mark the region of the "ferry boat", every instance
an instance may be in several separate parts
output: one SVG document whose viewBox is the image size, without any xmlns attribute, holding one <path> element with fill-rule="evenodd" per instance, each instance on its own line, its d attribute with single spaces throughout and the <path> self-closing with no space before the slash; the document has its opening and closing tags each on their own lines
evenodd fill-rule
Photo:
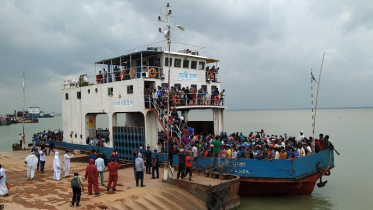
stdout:
<svg viewBox="0 0 373 210">
<path fill-rule="evenodd" d="M 164 15 L 166 19 L 158 17 L 158 21 L 163 22 L 167 26 L 165 30 L 158 29 L 165 36 L 166 40 L 131 49 L 126 54 L 94 62 L 95 75 L 81 75 L 76 78 L 64 82 L 62 93 L 62 101 L 63 141 L 56 141 L 54 145 L 67 148 L 85 150 L 97 149 L 108 159 L 115 148 L 118 153 L 119 159 L 130 160 L 134 150 L 148 146 L 155 148 L 158 141 L 158 133 L 159 129 L 164 131 L 165 136 L 169 139 L 171 134 L 167 116 L 171 108 L 182 114 L 187 125 L 195 127 L 195 133 L 204 132 L 219 134 L 224 131 L 224 111 L 227 107 L 222 104 L 219 95 L 214 95 L 216 90 L 222 91 L 220 79 L 219 60 L 205 55 L 205 47 L 185 43 L 171 42 L 171 27 L 169 19 L 172 11 L 168 7 Z M 312 194 L 316 181 L 320 179 L 319 187 L 325 185 L 321 180 L 322 176 L 330 174 L 330 170 L 334 167 L 334 155 L 333 150 L 326 150 L 316 154 L 292 160 L 276 160 L 272 161 L 251 159 L 223 160 L 223 171 L 239 176 L 241 181 L 239 193 L 243 195 L 282 194 Z M 108 116 L 107 147 L 100 147 L 89 145 L 88 140 L 97 136 L 97 116 L 104 114 Z M 188 121 L 188 113 L 196 110 L 211 110 L 213 114 L 213 121 Z M 170 100 L 168 107 L 166 99 L 164 102 L 168 112 L 162 112 L 161 103 L 155 103 L 149 89 L 156 92 L 161 89 L 163 97 Z M 212 158 L 198 158 L 196 168 L 207 169 L 209 165 L 217 166 L 217 162 L 212 163 Z M 180 95 L 173 95 L 173 89 L 184 89 L 195 95 L 188 102 Z M 207 91 L 204 103 L 198 99 L 199 95 L 198 90 L 202 89 Z M 118 116 L 124 114 L 126 119 L 126 124 L 118 124 Z M 179 160 L 174 154 L 174 164 Z M 162 159 L 166 161 L 165 154 L 162 154 Z M 183 26 L 175 26 L 183 31 Z"/>
</svg>

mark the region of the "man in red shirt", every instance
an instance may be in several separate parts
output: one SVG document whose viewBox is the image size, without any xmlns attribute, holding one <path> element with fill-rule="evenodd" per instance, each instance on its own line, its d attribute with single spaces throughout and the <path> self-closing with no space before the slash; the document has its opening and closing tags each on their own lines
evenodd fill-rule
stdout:
<svg viewBox="0 0 373 210">
<path fill-rule="evenodd" d="M 188 152 L 186 157 L 185 158 L 186 164 L 185 162 L 186 166 L 186 170 L 184 175 L 184 179 L 186 177 L 189 172 L 189 181 L 191 181 L 192 173 L 192 160 L 190 156 L 190 153 Z"/>
<path fill-rule="evenodd" d="M 112 183 L 113 183 L 113 190 L 111 191 L 116 191 L 116 187 L 118 178 L 118 174 L 117 170 L 118 170 L 120 166 L 119 165 L 115 160 L 116 159 L 112 159 L 110 163 L 108 163 L 109 177 L 109 181 L 107 187 L 107 191 L 109 191 Z"/>
<path fill-rule="evenodd" d="M 88 176 L 88 192 L 91 196 L 92 194 L 92 184 L 95 192 L 95 195 L 99 195 L 98 178 L 98 172 L 97 167 L 94 163 L 94 159 L 90 159 L 89 161 L 89 165 L 86 167 L 85 180 L 86 180 Z"/>
</svg>

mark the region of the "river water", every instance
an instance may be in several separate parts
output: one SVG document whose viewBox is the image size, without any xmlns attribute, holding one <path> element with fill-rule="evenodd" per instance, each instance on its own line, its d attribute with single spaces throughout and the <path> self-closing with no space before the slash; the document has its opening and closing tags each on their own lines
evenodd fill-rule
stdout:
<svg viewBox="0 0 373 210">
<path fill-rule="evenodd" d="M 315 134 L 317 137 L 319 133 L 328 134 L 335 147 L 342 155 L 335 154 L 335 167 L 332 171 L 331 176 L 323 178 L 328 181 L 327 185 L 323 188 L 318 188 L 316 185 L 314 191 L 311 195 L 299 196 L 259 196 L 241 197 L 241 205 L 239 209 L 274 209 L 278 210 L 301 209 L 371 209 L 373 205 L 373 201 L 371 193 L 373 189 L 373 183 L 370 178 L 373 173 L 372 162 L 368 156 L 372 154 L 369 142 L 371 142 L 372 136 L 369 129 L 373 129 L 373 109 L 318 109 L 317 114 L 316 129 Z M 251 131 L 257 131 L 264 128 L 266 134 L 276 134 L 278 135 L 286 133 L 291 136 L 298 136 L 299 131 L 303 130 L 306 136 L 311 136 L 312 129 L 311 124 L 312 123 L 310 110 L 254 110 L 250 111 L 224 111 L 224 126 L 227 133 L 237 132 L 242 132 L 245 136 Z M 19 135 L 22 131 L 23 124 L 13 124 L 9 126 L 0 126 L 0 152 L 11 151 L 11 144 L 19 142 Z M 62 116 L 56 116 L 53 118 L 44 118 L 39 119 L 39 123 L 31 124 L 25 124 L 26 139 L 30 142 L 32 134 L 44 130 L 49 130 L 62 129 Z M 189 120 L 206 119 L 212 119 L 211 112 L 203 111 L 190 112 Z M 106 116 L 102 115 L 97 120 L 97 125 L 104 128 L 108 125 Z M 125 119 L 119 118 L 118 125 L 124 125 Z"/>
</svg>

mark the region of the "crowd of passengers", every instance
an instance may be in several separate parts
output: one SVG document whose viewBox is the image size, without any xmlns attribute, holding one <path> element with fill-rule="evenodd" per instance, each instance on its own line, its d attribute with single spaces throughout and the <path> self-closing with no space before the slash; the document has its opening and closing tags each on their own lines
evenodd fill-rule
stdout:
<svg viewBox="0 0 373 210">
<path fill-rule="evenodd" d="M 239 158 L 272 160 L 281 159 L 292 159 L 304 157 L 321 151 L 334 149 L 328 135 L 321 134 L 314 142 L 312 137 L 306 138 L 301 130 L 298 138 L 293 137 L 286 134 L 282 135 L 266 135 L 264 130 L 255 133 L 251 132 L 247 137 L 238 132 L 227 135 L 224 131 L 219 135 L 194 135 L 194 127 L 189 127 L 183 124 L 184 128 L 181 132 L 182 134 L 180 139 L 176 134 L 172 138 L 168 152 L 173 154 L 177 154 L 181 148 L 192 153 L 194 159 L 199 158 L 212 157 L 214 156 L 221 159 L 239 159 Z M 167 143 L 163 146 L 161 141 L 159 141 L 157 147 L 162 148 L 166 153 Z M 315 146 L 313 148 L 313 142 Z"/>
<path fill-rule="evenodd" d="M 170 96 L 171 100 L 168 100 L 168 90 L 158 86 L 158 88 L 148 88 L 144 90 L 145 98 L 145 107 L 148 108 L 152 107 L 152 102 L 156 103 L 156 107 L 160 107 L 162 109 L 167 108 L 167 103 L 171 106 L 175 106 L 198 105 L 220 105 L 224 106 L 225 90 L 219 92 L 219 89 L 217 87 L 210 95 L 206 88 L 200 87 L 197 91 L 192 87 L 185 87 L 179 88 L 171 86 L 170 91 Z"/>
</svg>

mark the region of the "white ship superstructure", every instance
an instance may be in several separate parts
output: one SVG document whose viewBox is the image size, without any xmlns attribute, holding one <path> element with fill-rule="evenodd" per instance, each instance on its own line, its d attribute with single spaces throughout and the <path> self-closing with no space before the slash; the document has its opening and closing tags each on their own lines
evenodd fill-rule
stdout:
<svg viewBox="0 0 373 210">
<path fill-rule="evenodd" d="M 162 114 L 161 104 L 149 99 L 154 95 L 147 93 L 148 89 L 162 90 L 162 97 L 168 97 L 169 85 L 175 89 L 188 88 L 192 95 L 192 89 L 196 91 L 194 95 L 195 100 L 190 100 L 188 104 L 183 101 L 182 94 L 171 95 L 171 109 L 176 108 L 179 113 L 185 115 L 185 121 L 189 127 L 188 112 L 197 109 L 210 109 L 213 113 L 213 118 L 210 122 L 211 132 L 218 135 L 223 129 L 223 111 L 225 106 L 219 105 L 220 95 L 213 96 L 217 88 L 221 92 L 218 68 L 218 60 L 205 56 L 204 47 L 183 43 L 170 42 L 168 33 L 168 40 L 129 50 L 127 54 L 95 62 L 95 75 L 82 75 L 77 79 L 65 81 L 62 91 L 62 110 L 64 141 L 76 144 L 86 144 L 87 137 L 96 137 L 96 116 L 100 114 L 106 114 L 108 118 L 109 137 L 110 141 L 109 146 L 119 151 L 122 159 L 130 159 L 133 149 L 140 146 L 150 145 L 153 149 L 157 143 L 159 130 L 169 131 L 168 118 Z M 207 91 L 205 104 L 198 100 L 200 88 Z M 118 124 L 117 115 L 125 113 L 126 121 L 125 125 Z"/>
</svg>

